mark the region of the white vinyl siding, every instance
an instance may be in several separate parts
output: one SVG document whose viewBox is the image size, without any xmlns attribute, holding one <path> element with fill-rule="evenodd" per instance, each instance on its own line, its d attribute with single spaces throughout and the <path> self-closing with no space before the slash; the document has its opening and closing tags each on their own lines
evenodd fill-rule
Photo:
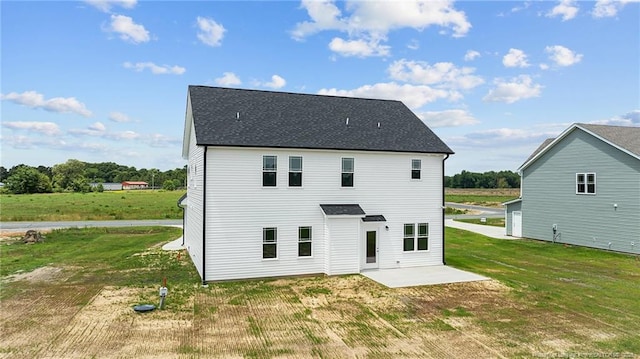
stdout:
<svg viewBox="0 0 640 359">
<path fill-rule="evenodd" d="M 360 217 L 347 219 L 325 217 L 319 205 L 333 203 L 358 203 L 367 214 L 383 214 L 388 221 L 378 224 L 379 268 L 390 268 L 442 264 L 442 155 L 420 155 L 405 153 L 381 153 L 350 151 L 269 149 L 268 153 L 260 148 L 209 147 L 207 154 L 207 280 L 218 280 L 318 273 L 339 274 L 360 272 L 361 254 L 361 221 Z M 304 188 L 294 188 L 279 186 L 267 191 L 263 190 L 261 168 L 264 154 L 277 156 L 288 160 L 289 156 L 300 156 L 304 158 Z M 430 224 L 429 251 L 403 252 L 401 240 L 404 223 L 426 223 Z M 268 227 L 278 228 L 277 260 L 263 260 L 259 230 Z M 341 159 L 354 158 L 354 174 L 358 179 L 358 186 L 346 191 L 336 184 L 341 183 Z M 301 226 L 312 227 L 312 257 L 299 257 L 299 230 Z M 407 162 L 418 158 L 422 161 L 422 181 L 406 181 Z M 288 171 L 277 171 L 276 182 L 288 183 Z"/>
</svg>

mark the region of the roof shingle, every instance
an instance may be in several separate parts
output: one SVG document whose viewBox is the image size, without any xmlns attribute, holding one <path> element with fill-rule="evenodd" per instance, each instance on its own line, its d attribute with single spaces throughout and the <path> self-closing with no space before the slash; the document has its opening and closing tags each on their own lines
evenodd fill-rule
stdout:
<svg viewBox="0 0 640 359">
<path fill-rule="evenodd" d="M 220 146 L 330 149 L 453 154 L 451 149 L 400 101 L 354 98 L 239 89 L 199 86 L 189 86 L 189 95 L 191 103 L 197 145 Z"/>
</svg>

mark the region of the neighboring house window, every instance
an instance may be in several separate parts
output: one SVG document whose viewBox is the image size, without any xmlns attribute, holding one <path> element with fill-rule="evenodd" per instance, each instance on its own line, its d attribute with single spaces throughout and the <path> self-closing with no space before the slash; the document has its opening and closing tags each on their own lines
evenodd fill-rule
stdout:
<svg viewBox="0 0 640 359">
<path fill-rule="evenodd" d="M 289 187 L 302 187 L 302 156 L 289 156 Z"/>
<path fill-rule="evenodd" d="M 421 160 L 419 159 L 413 159 L 412 162 L 412 168 L 411 175 L 411 179 L 420 179 L 421 177 Z"/>
<path fill-rule="evenodd" d="M 342 172 L 341 187 L 353 187 L 354 183 L 354 158 L 342 158 Z"/>
<path fill-rule="evenodd" d="M 596 194 L 596 173 L 576 173 L 576 194 Z"/>
<path fill-rule="evenodd" d="M 276 186 L 277 168 L 277 156 L 269 156 L 265 155 L 263 158 L 263 187 L 272 187 Z"/>
<path fill-rule="evenodd" d="M 410 223 L 412 224 L 404 224 L 403 249 L 405 251 L 416 251 L 416 247 L 418 251 L 428 250 L 428 230 L 429 228 L 428 223 L 417 223 L 417 233 L 416 230 L 416 224 Z"/>
<path fill-rule="evenodd" d="M 277 228 L 263 228 L 263 259 L 277 258 Z"/>
<path fill-rule="evenodd" d="M 298 254 L 300 257 L 311 256 L 312 252 L 312 227 L 299 227 L 299 231 Z"/>
</svg>

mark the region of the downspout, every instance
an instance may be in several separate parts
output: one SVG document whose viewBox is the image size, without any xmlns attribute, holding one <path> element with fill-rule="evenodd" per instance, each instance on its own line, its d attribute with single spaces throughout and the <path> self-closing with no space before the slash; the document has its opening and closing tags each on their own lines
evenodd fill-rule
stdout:
<svg viewBox="0 0 640 359">
<path fill-rule="evenodd" d="M 445 252 L 445 213 L 446 209 L 445 202 L 445 161 L 449 158 L 450 154 L 446 154 L 442 162 L 442 257 L 443 265 L 446 265 Z"/>
<path fill-rule="evenodd" d="M 206 188 L 207 182 L 206 178 L 207 172 L 207 151 L 208 147 L 204 145 L 203 166 L 203 188 L 202 186 L 203 194 L 203 199 L 202 222 L 202 285 L 207 287 L 206 278 L 206 272 L 205 268 L 206 264 L 206 219 L 206 210 L 207 206 L 206 203 L 207 193 Z"/>
</svg>

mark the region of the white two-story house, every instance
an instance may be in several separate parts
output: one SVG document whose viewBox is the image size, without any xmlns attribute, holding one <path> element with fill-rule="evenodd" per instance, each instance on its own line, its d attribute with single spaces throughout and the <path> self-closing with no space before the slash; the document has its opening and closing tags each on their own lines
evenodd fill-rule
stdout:
<svg viewBox="0 0 640 359">
<path fill-rule="evenodd" d="M 184 130 L 183 157 L 188 160 L 188 193 L 181 203 L 185 210 L 184 243 L 204 283 L 210 281 L 323 273 L 329 275 L 358 273 L 366 269 L 440 265 L 444 264 L 444 218 L 443 177 L 445 159 L 454 152 L 400 101 L 394 101 L 198 86 L 189 86 Z"/>
</svg>

